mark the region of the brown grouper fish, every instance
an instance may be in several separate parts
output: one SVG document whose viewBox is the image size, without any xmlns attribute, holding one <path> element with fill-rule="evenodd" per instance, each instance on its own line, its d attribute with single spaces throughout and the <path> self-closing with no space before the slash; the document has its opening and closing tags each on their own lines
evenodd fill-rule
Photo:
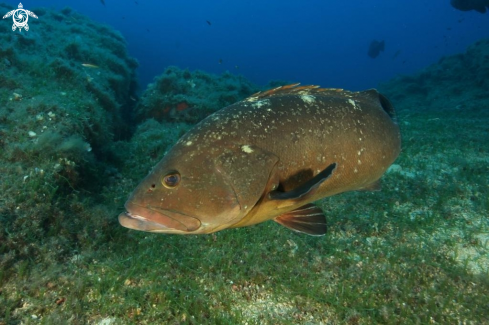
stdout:
<svg viewBox="0 0 489 325">
<path fill-rule="evenodd" d="M 157 233 L 186 234 L 208 234 L 228 228 L 245 227 L 269 220 L 273 220 L 293 230 L 311 235 L 323 235 L 326 231 L 326 219 L 322 211 L 311 203 L 322 198 L 349 191 L 379 189 L 379 180 L 401 151 L 401 137 L 394 110 L 389 101 L 375 90 L 352 92 L 339 89 L 323 89 L 316 86 L 299 86 L 295 84 L 257 93 L 246 99 L 222 109 L 204 119 L 180 139 L 137 187 L 125 204 L 126 211 L 118 216 L 121 225 L 128 228 Z"/>
</svg>

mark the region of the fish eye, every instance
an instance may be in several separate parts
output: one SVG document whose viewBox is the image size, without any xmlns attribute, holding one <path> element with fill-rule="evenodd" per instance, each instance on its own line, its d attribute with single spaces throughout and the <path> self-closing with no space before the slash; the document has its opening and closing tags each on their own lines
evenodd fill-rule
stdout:
<svg viewBox="0 0 489 325">
<path fill-rule="evenodd" d="M 162 180 L 162 184 L 167 188 L 172 188 L 176 187 L 179 183 L 181 179 L 181 177 L 179 173 L 177 172 L 173 172 L 164 176 Z"/>
</svg>

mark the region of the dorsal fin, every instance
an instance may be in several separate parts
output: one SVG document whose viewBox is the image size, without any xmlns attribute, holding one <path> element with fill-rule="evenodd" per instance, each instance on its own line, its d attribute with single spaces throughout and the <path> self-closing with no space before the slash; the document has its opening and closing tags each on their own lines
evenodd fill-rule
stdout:
<svg viewBox="0 0 489 325">
<path fill-rule="evenodd" d="M 387 97 L 386 97 L 380 93 L 375 89 L 370 89 L 364 91 L 358 92 L 358 93 L 367 97 L 371 99 L 372 101 L 380 103 L 380 105 L 382 108 L 389 116 L 393 121 L 397 123 L 397 120 L 396 113 L 393 106 Z"/>
<path fill-rule="evenodd" d="M 254 101 L 260 99 L 272 97 L 278 95 L 291 94 L 295 94 L 308 95 L 322 93 L 327 92 L 331 92 L 336 93 L 345 91 L 343 89 L 327 88 L 320 88 L 320 86 L 315 85 L 299 86 L 299 82 L 295 84 L 293 84 L 277 87 L 266 91 L 258 92 L 245 99 L 245 101 Z"/>
</svg>

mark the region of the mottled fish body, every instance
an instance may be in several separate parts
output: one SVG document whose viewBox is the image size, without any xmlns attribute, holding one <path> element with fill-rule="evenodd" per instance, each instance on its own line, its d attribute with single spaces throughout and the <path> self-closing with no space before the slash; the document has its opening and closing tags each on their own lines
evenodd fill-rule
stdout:
<svg viewBox="0 0 489 325">
<path fill-rule="evenodd" d="M 120 215 L 119 220 L 123 226 L 134 229 L 154 232 L 188 234 L 210 233 L 228 228 L 248 226 L 272 219 L 291 229 L 313 235 L 323 235 L 326 231 L 326 221 L 322 211 L 310 203 L 325 197 L 348 191 L 378 188 L 378 180 L 399 154 L 401 145 L 400 134 L 393 107 L 386 98 L 374 90 L 351 92 L 338 89 L 325 89 L 309 86 L 290 85 L 259 93 L 210 115 L 180 139 L 135 190 L 125 205 L 127 212 Z"/>
</svg>

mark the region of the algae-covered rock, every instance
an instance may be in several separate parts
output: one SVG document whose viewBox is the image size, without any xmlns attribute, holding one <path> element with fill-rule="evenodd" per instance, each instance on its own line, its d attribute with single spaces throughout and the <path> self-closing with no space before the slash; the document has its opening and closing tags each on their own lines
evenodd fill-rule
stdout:
<svg viewBox="0 0 489 325">
<path fill-rule="evenodd" d="M 198 70 L 193 72 L 172 66 L 166 69 L 160 76 L 156 77 L 153 83 L 149 84 L 136 108 L 136 118 L 139 120 L 153 118 L 160 121 L 165 120 L 174 120 L 194 123 L 222 108 L 241 100 L 254 93 L 260 90 L 259 88 L 241 76 L 233 75 L 227 72 L 219 76 L 206 73 Z"/>
<path fill-rule="evenodd" d="M 135 71 L 138 61 L 128 56 L 124 39 L 119 33 L 108 27 L 97 24 L 67 8 L 59 12 L 42 8 L 28 8 L 40 18 L 29 20 L 30 31 L 12 32 L 10 20 L 0 21 L 0 190 L 0 270 L 17 269 L 27 261 L 34 263 L 47 257 L 41 253 L 41 243 L 52 242 L 53 251 L 58 250 L 59 254 L 50 254 L 56 259 L 63 258 L 69 247 L 90 239 L 79 234 L 90 233 L 97 226 L 108 220 L 116 221 L 111 214 L 97 216 L 90 220 L 88 209 L 95 202 L 103 187 L 114 181 L 110 177 L 110 162 L 114 156 L 112 144 L 117 140 L 129 137 L 128 126 L 123 117 L 133 106 L 137 82 Z M 0 3 L 0 12 L 7 12 L 15 8 Z M 15 272 L 1 273 L 7 275 Z"/>
<path fill-rule="evenodd" d="M 446 105 L 463 108 L 469 105 L 468 100 L 489 100 L 489 77 L 489 38 L 479 41 L 468 47 L 465 53 L 442 57 L 438 63 L 431 65 L 415 74 L 408 76 L 399 76 L 385 83 L 381 84 L 379 88 L 392 100 L 404 104 L 399 108 L 417 109 L 418 107 L 438 109 L 447 109 Z"/>
<path fill-rule="evenodd" d="M 115 151 L 123 154 L 119 157 L 122 162 L 120 170 L 121 173 L 136 183 L 138 183 L 164 155 L 176 141 L 184 134 L 191 129 L 192 125 L 182 122 L 157 121 L 154 119 L 148 119 L 138 125 L 130 141 L 119 141 L 114 144 Z"/>
</svg>

